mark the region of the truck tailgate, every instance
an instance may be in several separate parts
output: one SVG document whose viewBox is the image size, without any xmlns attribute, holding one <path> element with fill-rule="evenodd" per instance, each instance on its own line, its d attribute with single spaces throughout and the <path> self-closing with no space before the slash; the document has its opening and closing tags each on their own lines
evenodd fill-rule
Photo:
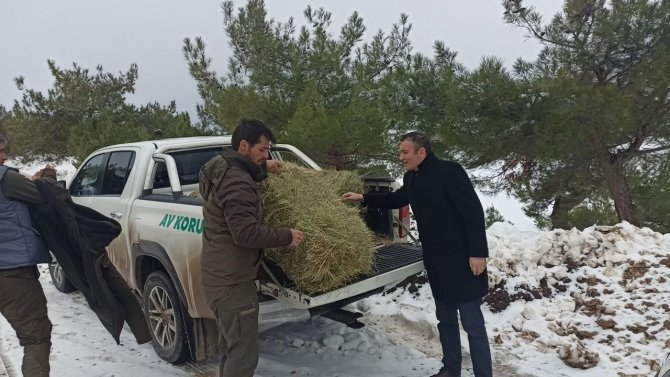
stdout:
<svg viewBox="0 0 670 377">
<path fill-rule="evenodd" d="M 345 300 L 351 301 L 355 298 L 359 299 L 371 294 L 377 293 L 391 288 L 406 278 L 424 270 L 421 248 L 410 244 L 402 243 L 396 243 L 376 248 L 374 272 L 367 275 L 363 275 L 341 288 L 329 292 L 312 295 L 298 292 L 292 289 L 289 283 L 276 268 L 271 268 L 272 273 L 277 277 L 277 282 L 265 281 L 261 282 L 261 292 L 286 303 L 295 308 L 308 309 L 322 306 Z"/>
</svg>

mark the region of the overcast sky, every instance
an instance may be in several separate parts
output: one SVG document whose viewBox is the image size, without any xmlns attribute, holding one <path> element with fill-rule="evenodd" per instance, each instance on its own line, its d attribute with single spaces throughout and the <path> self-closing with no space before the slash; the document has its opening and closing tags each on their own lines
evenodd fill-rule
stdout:
<svg viewBox="0 0 670 377">
<path fill-rule="evenodd" d="M 92 0 L 3 0 L 0 6 L 0 32 L 3 52 L 0 58 L 0 103 L 9 108 L 20 95 L 13 78 L 23 75 L 29 88 L 46 91 L 53 83 L 46 61 L 53 58 L 60 67 L 70 67 L 73 62 L 92 70 L 100 63 L 109 72 L 126 71 L 131 63 L 138 63 L 139 75 L 135 94 L 128 97 L 131 102 L 141 104 L 156 101 L 164 105 L 175 99 L 178 109 L 194 114 L 195 104 L 199 101 L 194 80 L 190 76 L 181 50 L 184 38 L 200 36 L 206 41 L 208 53 L 218 74 L 224 72 L 229 54 L 228 41 L 222 27 L 221 1 L 207 0 L 116 0 L 112 1 Z M 527 39 L 523 31 L 503 23 L 500 0 L 318 0 L 265 0 L 269 15 L 280 22 L 292 17 L 301 25 L 304 20 L 302 12 L 308 4 L 314 8 L 323 7 L 333 13 L 332 32 L 336 34 L 341 26 L 355 9 L 360 13 L 368 30 L 365 40 L 380 28 L 387 32 L 402 13 L 408 14 L 413 27 L 410 37 L 417 51 L 429 54 L 434 41 L 440 39 L 458 53 L 458 60 L 469 68 L 475 68 L 483 56 L 493 55 L 502 58 L 509 67 L 517 57 L 533 59 L 541 48 L 535 41 Z M 559 11 L 562 0 L 526 0 L 548 17 Z M 243 6 L 246 2 L 236 1 L 236 6 Z"/>
</svg>

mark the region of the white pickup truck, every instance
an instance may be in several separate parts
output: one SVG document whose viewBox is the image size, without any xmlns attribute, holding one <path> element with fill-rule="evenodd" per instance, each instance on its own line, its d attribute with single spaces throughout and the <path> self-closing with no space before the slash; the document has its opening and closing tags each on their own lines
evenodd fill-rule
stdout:
<svg viewBox="0 0 670 377">
<path fill-rule="evenodd" d="M 212 313 L 206 304 L 200 284 L 200 260 L 202 224 L 202 199 L 188 195 L 198 188 L 198 174 L 201 166 L 224 147 L 230 145 L 230 137 L 218 136 L 158 140 L 110 146 L 91 153 L 67 187 L 74 201 L 115 219 L 121 223 L 123 231 L 107 248 L 109 257 L 123 277 L 140 298 L 152 331 L 154 348 L 161 358 L 175 364 L 188 359 L 203 360 L 216 354 L 218 334 Z M 295 291 L 275 267 L 265 265 L 266 272 L 258 278 L 261 330 L 287 322 L 305 320 L 314 315 L 324 315 L 356 326 L 355 315 L 340 308 L 344 305 L 391 288 L 409 276 L 423 271 L 422 252 L 420 248 L 406 242 L 405 226 L 409 221 L 409 209 L 395 211 L 368 209 L 365 220 L 371 229 L 392 241 L 376 247 L 376 271 L 342 288 L 316 295 L 309 295 Z M 272 147 L 271 159 L 301 163 L 314 169 L 320 169 L 318 165 L 294 146 L 280 144 Z M 58 289 L 65 292 L 73 289 L 55 262 L 51 269 L 53 281 Z M 388 178 L 368 178 L 366 184 L 370 190 L 392 190 L 395 182 Z"/>
</svg>

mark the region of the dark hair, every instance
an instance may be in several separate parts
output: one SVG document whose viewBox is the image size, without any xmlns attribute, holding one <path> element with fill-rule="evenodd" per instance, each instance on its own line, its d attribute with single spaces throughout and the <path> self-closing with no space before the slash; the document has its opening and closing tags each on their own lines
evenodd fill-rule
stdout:
<svg viewBox="0 0 670 377">
<path fill-rule="evenodd" d="M 425 150 L 427 155 L 431 153 L 431 148 L 429 139 L 424 133 L 416 131 L 412 131 L 407 133 L 402 136 L 400 141 L 402 142 L 406 140 L 409 140 L 413 142 L 415 146 L 415 151 L 418 151 L 422 146 Z"/>
<path fill-rule="evenodd" d="M 277 142 L 271 130 L 262 122 L 258 120 L 253 120 L 243 119 L 233 132 L 232 137 L 232 147 L 236 152 L 239 148 L 241 140 L 246 140 L 252 147 L 259 142 L 262 136 L 264 136 L 273 144 Z"/>
<path fill-rule="evenodd" d="M 4 145 L 6 148 L 7 144 L 7 140 L 5 136 L 1 133 L 0 134 L 0 145 Z"/>
</svg>

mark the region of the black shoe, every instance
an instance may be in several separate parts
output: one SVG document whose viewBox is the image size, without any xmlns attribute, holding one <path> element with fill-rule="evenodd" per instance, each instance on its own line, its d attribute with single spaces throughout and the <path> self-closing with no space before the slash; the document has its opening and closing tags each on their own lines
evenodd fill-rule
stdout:
<svg viewBox="0 0 670 377">
<path fill-rule="evenodd" d="M 460 377 L 460 373 L 459 375 L 453 374 L 448 371 L 443 367 L 435 374 L 430 376 L 431 377 Z"/>
</svg>

